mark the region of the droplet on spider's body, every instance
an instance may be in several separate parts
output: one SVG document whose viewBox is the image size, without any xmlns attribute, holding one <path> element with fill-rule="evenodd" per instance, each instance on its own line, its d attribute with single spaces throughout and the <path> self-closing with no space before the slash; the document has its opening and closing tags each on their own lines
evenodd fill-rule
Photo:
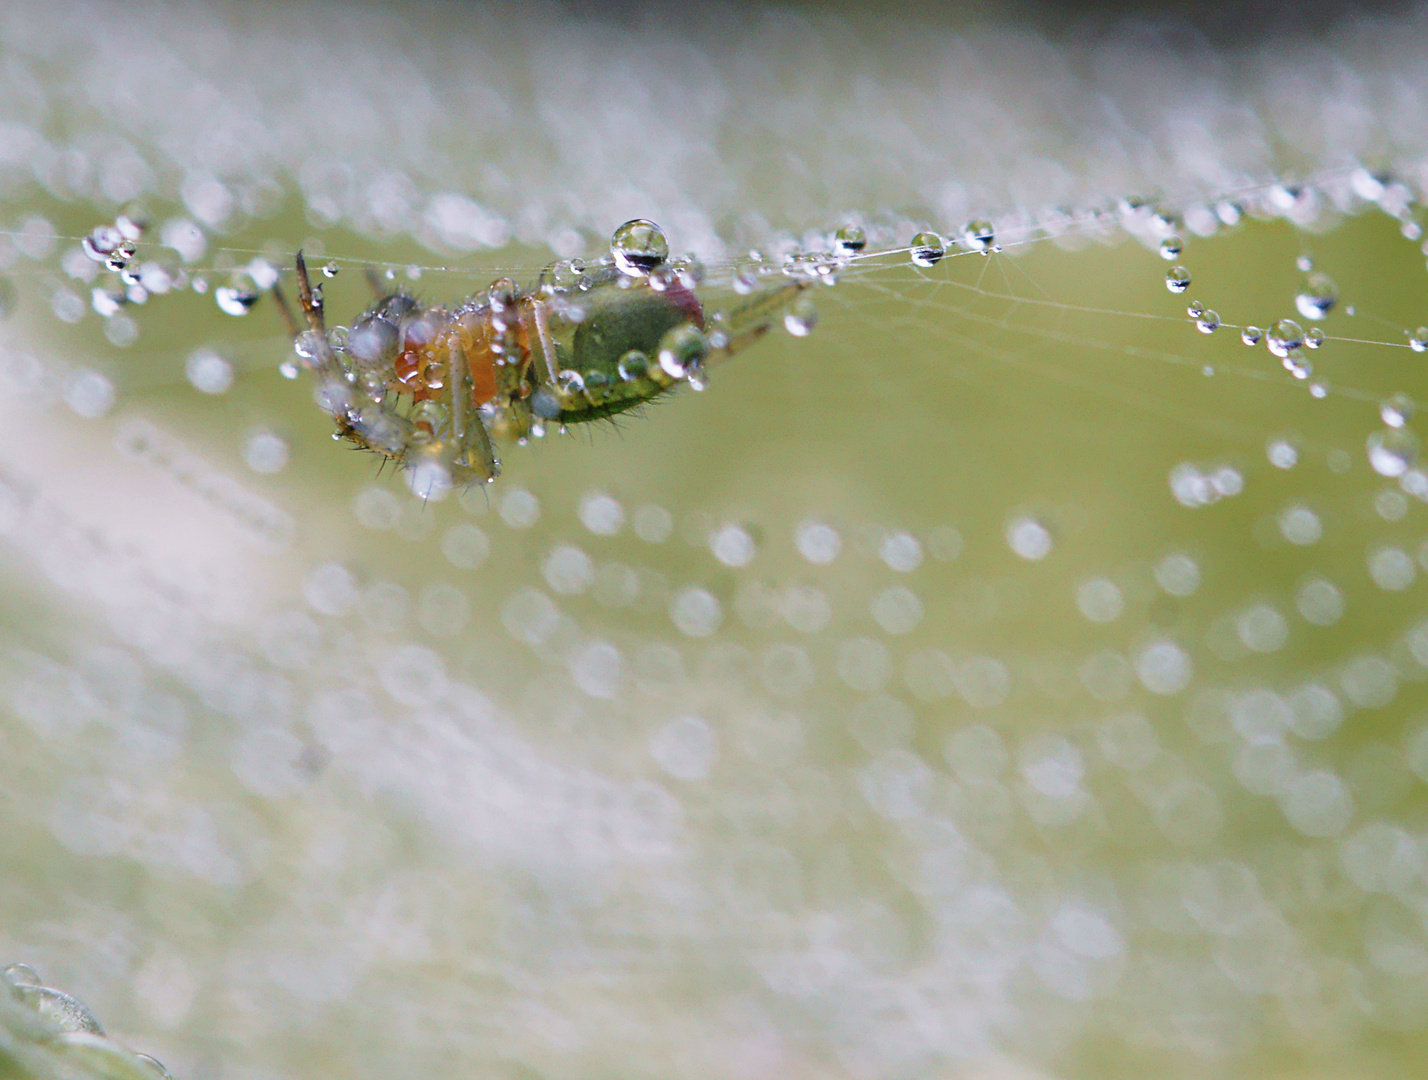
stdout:
<svg viewBox="0 0 1428 1080">
<path fill-rule="evenodd" d="M 1284 358 L 1304 345 L 1304 333 L 1299 324 L 1289 319 L 1281 319 L 1274 323 L 1267 332 L 1267 346 L 1274 355 Z"/>
<path fill-rule="evenodd" d="M 818 312 L 812 300 L 806 296 L 800 296 L 790 307 L 784 317 L 784 326 L 792 336 L 805 337 L 811 333 L 818 321 Z"/>
<path fill-rule="evenodd" d="M 669 250 L 667 239 L 658 225 L 646 219 L 631 219 L 616 229 L 611 239 L 611 254 L 617 267 L 625 274 L 634 277 L 644 277 L 668 258 Z"/>
<path fill-rule="evenodd" d="M 942 260 L 946 253 L 946 244 L 939 234 L 928 230 L 915 235 L 911 241 L 910 258 L 914 265 L 926 268 L 930 268 Z"/>
<path fill-rule="evenodd" d="M 617 374 L 620 379 L 627 382 L 646 377 L 649 370 L 649 360 L 645 353 L 636 349 L 626 352 L 617 363 Z"/>
<path fill-rule="evenodd" d="M 347 353 L 363 364 L 372 365 L 381 364 L 395 357 L 398 350 L 399 338 L 398 328 L 391 321 L 374 316 L 358 320 L 348 332 L 346 347 Z"/>
<path fill-rule="evenodd" d="M 865 231 L 859 226 L 851 224 L 839 229 L 835 234 L 833 246 L 835 254 L 844 255 L 851 255 L 860 252 L 865 248 L 867 241 Z"/>
<path fill-rule="evenodd" d="M 1296 306 L 1301 315 L 1310 320 L 1322 320 L 1336 304 L 1338 299 L 1337 286 L 1329 276 L 1319 271 L 1308 276 L 1296 295 Z"/>
<path fill-rule="evenodd" d="M 660 368 L 670 379 L 682 379 L 689 368 L 702 362 L 707 354 L 707 341 L 704 334 L 694 323 L 686 322 L 672 328 L 663 335 L 660 341 L 657 355 Z"/>
<path fill-rule="evenodd" d="M 1190 272 L 1182 266 L 1174 266 L 1166 273 L 1165 280 L 1167 289 L 1171 292 L 1177 294 L 1183 294 L 1190 286 L 1192 279 Z"/>
</svg>

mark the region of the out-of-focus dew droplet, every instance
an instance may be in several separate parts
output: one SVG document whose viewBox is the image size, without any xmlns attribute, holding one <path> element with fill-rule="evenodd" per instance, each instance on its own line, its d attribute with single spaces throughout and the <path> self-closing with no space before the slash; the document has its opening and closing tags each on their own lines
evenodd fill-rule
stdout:
<svg viewBox="0 0 1428 1080">
<path fill-rule="evenodd" d="M 624 273 L 633 277 L 644 277 L 667 260 L 669 253 L 667 238 L 658 225 L 646 219 L 631 219 L 617 228 L 611 238 L 611 254 L 617 267 Z"/>
<path fill-rule="evenodd" d="M 808 336 L 816 326 L 818 319 L 818 312 L 811 298 L 801 295 L 789 308 L 784 317 L 784 324 L 789 333 L 798 337 Z"/>
<path fill-rule="evenodd" d="M 1316 321 L 1324 319 L 1337 303 L 1338 291 L 1336 284 L 1328 275 L 1320 272 L 1309 273 L 1295 297 L 1297 309 L 1304 318 Z"/>
<path fill-rule="evenodd" d="M 1372 432 L 1367 439 L 1367 453 L 1370 466 L 1380 475 L 1391 478 L 1401 477 L 1416 463 L 1419 449 L 1419 439 L 1408 427 L 1391 427 Z"/>
<path fill-rule="evenodd" d="M 1162 259 L 1172 262 L 1179 258 L 1183 250 L 1183 242 L 1180 236 L 1173 235 L 1161 240 L 1159 247 L 1159 253 Z"/>
<path fill-rule="evenodd" d="M 247 315 L 257 303 L 260 294 L 255 290 L 238 285 L 224 285 L 217 287 L 214 291 L 215 300 L 220 310 L 229 315 L 239 317 Z"/>
<path fill-rule="evenodd" d="M 1383 401 L 1380 406 L 1380 417 L 1389 428 L 1404 428 L 1413 417 L 1416 411 L 1416 404 L 1410 396 L 1402 392 L 1396 392 Z"/>
</svg>

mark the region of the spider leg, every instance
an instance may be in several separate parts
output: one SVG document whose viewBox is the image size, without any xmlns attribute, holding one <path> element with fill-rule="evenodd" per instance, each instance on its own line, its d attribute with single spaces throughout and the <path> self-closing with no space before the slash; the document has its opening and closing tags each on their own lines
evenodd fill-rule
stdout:
<svg viewBox="0 0 1428 1080">
<path fill-rule="evenodd" d="M 274 300 L 278 307 L 283 322 L 291 338 L 296 340 L 301 331 L 291 307 L 285 295 L 279 285 L 275 283 L 272 288 L 272 293 Z"/>
<path fill-rule="evenodd" d="M 448 377 L 452 431 L 457 450 L 456 464 L 463 466 L 481 479 L 489 482 L 499 475 L 500 465 L 481 416 L 473 403 L 473 387 L 469 361 L 459 334 L 450 335 L 450 371 Z"/>
</svg>

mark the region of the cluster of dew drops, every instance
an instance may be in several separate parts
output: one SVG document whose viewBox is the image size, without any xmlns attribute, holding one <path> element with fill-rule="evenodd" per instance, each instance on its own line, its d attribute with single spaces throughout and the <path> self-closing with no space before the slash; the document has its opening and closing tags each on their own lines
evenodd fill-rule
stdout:
<svg viewBox="0 0 1428 1080">
<path fill-rule="evenodd" d="M 1282 317 L 1265 326 L 1244 325 L 1240 333 L 1241 342 L 1252 348 L 1263 343 L 1294 379 L 1306 382 L 1311 396 L 1322 399 L 1329 395 L 1329 385 L 1321 378 L 1316 378 L 1308 352 L 1321 348 L 1328 336 L 1316 323 L 1324 321 L 1339 305 L 1339 289 L 1331 276 L 1315 268 L 1312 257 L 1302 253 L 1295 261 L 1302 278 L 1293 300 L 1299 316 L 1308 327 L 1293 317 Z M 1380 403 L 1379 416 L 1384 426 L 1368 435 L 1367 448 L 1369 463 L 1382 476 L 1400 479 L 1415 495 L 1428 501 L 1428 482 L 1416 468 L 1419 440 L 1408 426 L 1417 408 L 1411 396 L 1397 391 Z M 1398 219 L 1402 235 L 1414 243 L 1422 239 L 1423 229 L 1415 217 L 1416 205 L 1405 186 L 1361 170 L 1352 178 L 1356 193 Z M 1166 289 L 1174 295 L 1185 295 L 1193 280 L 1190 272 L 1180 261 L 1185 246 L 1175 214 L 1154 210 L 1153 222 L 1163 234 L 1157 249 L 1161 258 L 1174 264 L 1164 275 Z M 1200 332 L 1211 335 L 1222 327 L 1219 313 L 1192 299 L 1185 310 Z M 1404 331 L 1408 346 L 1416 353 L 1428 352 L 1428 325 Z M 1231 201 L 1216 206 L 1216 214 L 1226 226 L 1237 224 L 1245 210 Z M 1344 313 L 1354 315 L 1354 307 L 1347 306 Z M 1428 242 L 1423 243 L 1422 252 L 1428 256 Z"/>
</svg>

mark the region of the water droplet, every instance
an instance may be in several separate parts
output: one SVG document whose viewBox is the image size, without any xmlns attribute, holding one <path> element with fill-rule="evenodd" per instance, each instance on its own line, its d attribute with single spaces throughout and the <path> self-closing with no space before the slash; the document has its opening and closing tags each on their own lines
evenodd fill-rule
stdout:
<svg viewBox="0 0 1428 1080">
<path fill-rule="evenodd" d="M 1302 349 L 1294 349 L 1282 358 L 1282 366 L 1295 378 L 1301 380 L 1307 379 L 1313 372 L 1312 364 L 1303 353 Z"/>
<path fill-rule="evenodd" d="M 645 377 L 649 369 L 649 360 L 645 353 L 636 349 L 626 352 L 619 360 L 617 366 L 617 372 L 620 379 L 627 382 Z"/>
<path fill-rule="evenodd" d="M 1403 428 L 1412 418 L 1416 410 L 1416 405 L 1412 398 L 1402 392 L 1396 392 L 1380 404 L 1380 415 L 1384 423 L 1392 428 Z"/>
<path fill-rule="evenodd" d="M 1168 261 L 1175 261 L 1183 251 L 1183 242 L 1181 237 L 1177 235 L 1172 235 L 1162 240 L 1159 246 L 1159 252 L 1162 258 Z"/>
<path fill-rule="evenodd" d="M 1413 351 L 1421 353 L 1428 351 L 1428 326 L 1420 326 L 1410 334 L 1409 344 Z"/>
<path fill-rule="evenodd" d="M 91 305 L 94 311 L 104 318 L 109 318 L 115 315 L 128 298 L 123 293 L 116 293 L 101 287 L 97 287 L 92 290 Z"/>
<path fill-rule="evenodd" d="M 915 235 L 911 241 L 910 259 L 915 265 L 926 268 L 934 266 L 943 259 L 946 253 L 946 244 L 939 234 L 928 230 Z"/>
<path fill-rule="evenodd" d="M 1220 319 L 1217 312 L 1210 310 L 1205 310 L 1197 320 L 1196 324 L 1199 331 L 1207 334 L 1215 332 L 1220 326 Z"/>
<path fill-rule="evenodd" d="M 231 386 L 234 378 L 232 366 L 225 358 L 211 349 L 202 348 L 190 353 L 186 363 L 186 374 L 189 381 L 199 392 L 215 395 L 225 393 Z"/>
<path fill-rule="evenodd" d="M 664 234 L 658 225 L 646 219 L 632 219 L 619 227 L 611 237 L 611 253 L 615 263 L 622 272 L 633 277 L 644 276 L 667 259 L 669 252 L 668 243 Z"/>
<path fill-rule="evenodd" d="M 1319 327 L 1312 327 L 1306 331 L 1304 340 L 1305 346 L 1311 349 L 1319 349 L 1327 337 Z"/>
<path fill-rule="evenodd" d="M 236 286 L 225 285 L 214 289 L 215 300 L 221 311 L 232 316 L 243 316 L 249 313 L 259 298 L 259 293 Z"/>
<path fill-rule="evenodd" d="M 683 323 L 666 332 L 661 339 L 658 352 L 659 366 L 669 378 L 678 379 L 685 377 L 688 369 L 701 364 L 707 353 L 707 342 L 704 335 L 694 323 Z"/>
<path fill-rule="evenodd" d="M 1298 323 L 1288 319 L 1282 319 L 1272 324 L 1267 333 L 1267 345 L 1272 354 L 1285 359 L 1293 351 L 1300 349 L 1304 344 L 1304 333 Z"/>
<path fill-rule="evenodd" d="M 863 250 L 867 243 L 865 231 L 859 226 L 850 224 L 839 229 L 835 235 L 833 246 L 835 254 L 842 255 L 853 255 Z"/>
<path fill-rule="evenodd" d="M 487 290 L 487 299 L 492 312 L 499 314 L 507 313 L 515 307 L 519 299 L 520 293 L 514 281 L 505 277 L 494 280 Z"/>
<path fill-rule="evenodd" d="M 322 273 L 328 278 L 335 278 L 339 271 L 338 263 L 330 260 L 322 266 Z"/>
<path fill-rule="evenodd" d="M 1191 301 L 1187 306 L 1187 314 L 1192 318 L 1199 318 L 1204 311 L 1203 305 L 1197 301 Z"/>
<path fill-rule="evenodd" d="M 107 269 L 116 273 L 126 269 L 136 250 L 135 245 L 128 241 L 123 241 L 110 252 L 104 261 Z"/>
<path fill-rule="evenodd" d="M 798 337 L 804 337 L 810 334 L 817 322 L 818 316 L 817 310 L 811 299 L 806 296 L 800 296 L 791 306 L 784 316 L 784 324 L 789 333 Z"/>
<path fill-rule="evenodd" d="M 965 236 L 968 247 L 979 252 L 984 255 L 989 255 L 995 245 L 995 234 L 992 224 L 984 219 L 977 219 L 968 223 L 964 231 Z"/>
<path fill-rule="evenodd" d="M 1192 278 L 1190 272 L 1182 266 L 1176 266 L 1170 268 L 1165 277 L 1166 286 L 1169 291 L 1176 294 L 1182 294 L 1189 288 Z"/>
<path fill-rule="evenodd" d="M 1302 316 L 1311 320 L 1322 320 L 1336 304 L 1338 299 L 1338 291 L 1335 283 L 1328 275 L 1317 272 L 1309 274 L 1296 296 L 1296 306 Z"/>
<path fill-rule="evenodd" d="M 1407 427 L 1389 427 L 1370 434 L 1367 440 L 1367 450 L 1369 462 L 1374 471 L 1383 476 L 1393 478 L 1401 476 L 1416 463 L 1419 446 L 1418 438 Z"/>
<path fill-rule="evenodd" d="M 109 225 L 102 225 L 95 228 L 81 240 L 81 248 L 88 257 L 95 262 L 104 263 L 108 258 L 123 241 L 123 236 L 116 227 Z"/>
<path fill-rule="evenodd" d="M 1263 338 L 1263 331 L 1257 326 L 1247 326 L 1242 330 L 1241 337 L 1242 342 L 1248 346 L 1256 346 Z"/>
<path fill-rule="evenodd" d="M 0 970 L 0 977 L 12 986 L 36 986 L 41 985 L 41 981 L 36 971 L 27 965 L 20 963 L 12 963 Z"/>
<path fill-rule="evenodd" d="M 1296 260 L 1296 266 L 1302 272 L 1307 273 L 1313 269 L 1313 261 L 1311 256 L 1307 254 L 1300 254 Z"/>
</svg>

